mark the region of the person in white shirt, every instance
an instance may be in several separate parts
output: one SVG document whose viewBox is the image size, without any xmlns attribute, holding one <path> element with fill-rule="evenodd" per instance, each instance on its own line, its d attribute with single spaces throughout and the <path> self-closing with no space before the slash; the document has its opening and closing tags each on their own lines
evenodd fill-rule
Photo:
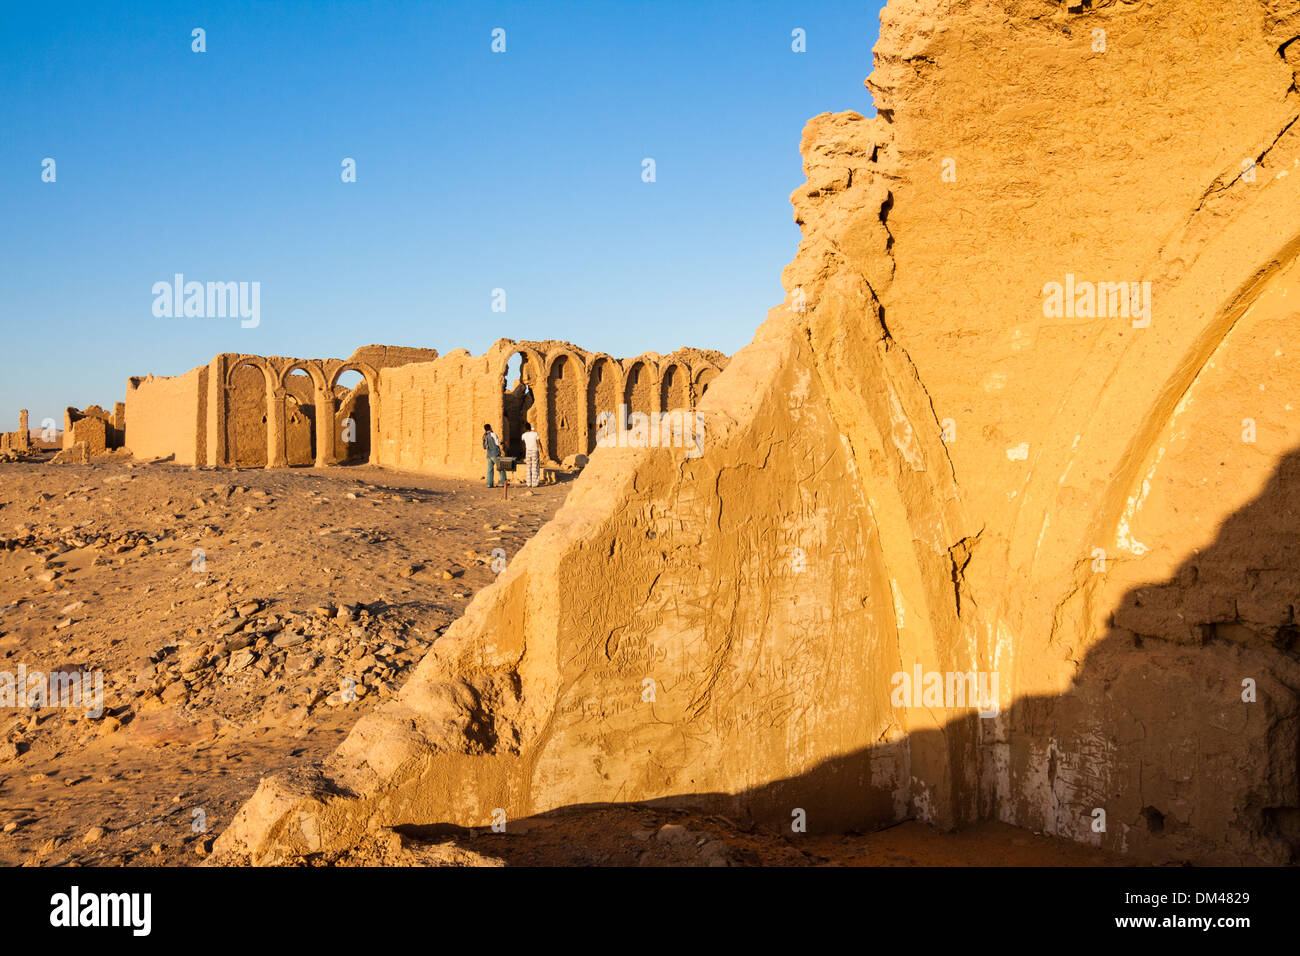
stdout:
<svg viewBox="0 0 1300 956">
<path fill-rule="evenodd" d="M 533 428 L 530 423 L 525 422 L 525 431 L 521 437 L 525 447 L 526 471 L 526 482 L 528 487 L 538 487 L 540 483 L 540 436 Z"/>
</svg>

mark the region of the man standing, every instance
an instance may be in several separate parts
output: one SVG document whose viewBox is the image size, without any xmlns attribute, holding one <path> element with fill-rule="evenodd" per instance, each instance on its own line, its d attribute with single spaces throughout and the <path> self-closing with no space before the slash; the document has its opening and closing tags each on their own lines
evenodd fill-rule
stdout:
<svg viewBox="0 0 1300 956">
<path fill-rule="evenodd" d="M 525 447 L 527 476 L 526 481 L 528 487 L 538 487 L 540 483 L 540 436 L 533 428 L 530 423 L 525 422 L 525 431 L 521 437 Z"/>
<path fill-rule="evenodd" d="M 487 488 L 495 488 L 494 479 L 497 463 L 501 455 L 501 445 L 490 424 L 485 424 L 482 439 L 482 446 L 486 452 L 487 460 Z"/>
</svg>

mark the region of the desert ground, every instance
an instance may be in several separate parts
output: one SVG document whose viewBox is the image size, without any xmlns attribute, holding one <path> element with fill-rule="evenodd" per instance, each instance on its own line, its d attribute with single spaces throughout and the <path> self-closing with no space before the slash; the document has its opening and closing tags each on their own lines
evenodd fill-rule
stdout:
<svg viewBox="0 0 1300 956">
<path fill-rule="evenodd" d="M 57 465 L 38 459 L 0 464 L 0 656 L 5 670 L 103 672 L 103 715 L 90 717 L 91 707 L 19 707 L 0 710 L 0 865 L 196 865 L 263 775 L 323 760 L 365 711 L 392 695 L 431 643 L 561 504 L 572 482 L 504 492 L 475 483 L 359 467 L 327 469 L 194 469 L 112 455 L 91 465 Z M 298 860 L 301 865 L 806 865 L 1017 864 L 1105 865 L 1123 862 L 1115 855 L 991 823 L 949 836 L 912 822 L 871 834 L 793 837 L 722 817 L 660 807 L 569 808 L 510 823 L 505 834 L 450 826 L 398 828 L 342 855 Z"/>
</svg>

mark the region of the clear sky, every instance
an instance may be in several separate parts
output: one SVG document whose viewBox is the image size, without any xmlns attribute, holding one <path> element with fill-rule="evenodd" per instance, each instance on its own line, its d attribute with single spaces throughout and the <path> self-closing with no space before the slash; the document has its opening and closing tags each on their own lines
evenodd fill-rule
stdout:
<svg viewBox="0 0 1300 956">
<path fill-rule="evenodd" d="M 62 422 L 62 408 L 122 400 L 130 374 L 179 374 L 223 351 L 310 357 L 345 356 L 359 345 L 374 343 L 482 351 L 498 338 L 563 339 L 620 357 L 690 345 L 735 352 L 783 295 L 779 276 L 799 241 L 787 196 L 803 181 L 798 145 L 804 121 L 822 111 L 874 112 L 864 81 L 882 2 L 640 2 L 152 2 L 20 3 L 0 1 L 0 317 L 6 361 L 0 383 L 0 427 L 15 428 L 18 408 Z M 177 273 L 192 281 L 260 282 L 260 324 L 245 329 L 238 318 L 155 317 L 153 286 Z M 345 158 L 356 160 L 356 182 L 341 181 Z M 794 29 L 806 31 L 806 53 L 792 51 Z M 193 52 L 193 29 L 203 28 L 206 52 Z M 505 30 L 505 53 L 491 50 L 496 28 Z M 493 312 L 494 289 L 505 289 L 505 312 Z M 642 181 L 646 158 L 653 159 L 655 182 Z"/>
</svg>

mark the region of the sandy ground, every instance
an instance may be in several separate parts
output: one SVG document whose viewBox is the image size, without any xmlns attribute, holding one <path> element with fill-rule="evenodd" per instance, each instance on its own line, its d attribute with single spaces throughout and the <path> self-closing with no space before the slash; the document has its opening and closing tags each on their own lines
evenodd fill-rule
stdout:
<svg viewBox="0 0 1300 956">
<path fill-rule="evenodd" d="M 93 679 L 80 706 L 0 706 L 0 865 L 196 865 L 264 774 L 317 762 L 332 750 L 362 714 L 396 691 L 411 668 L 472 597 L 560 506 L 569 484 L 491 492 L 479 483 L 358 468 L 264 470 L 194 469 L 116 460 L 86 465 L 0 463 L 0 671 L 102 673 L 102 715 L 96 717 Z M 1123 858 L 994 823 L 947 835 L 912 822 L 872 834 L 788 835 L 704 814 L 647 807 L 570 808 L 507 824 L 506 832 L 438 827 L 381 833 L 346 855 L 300 863 L 350 865 L 1115 865 Z"/>
</svg>

